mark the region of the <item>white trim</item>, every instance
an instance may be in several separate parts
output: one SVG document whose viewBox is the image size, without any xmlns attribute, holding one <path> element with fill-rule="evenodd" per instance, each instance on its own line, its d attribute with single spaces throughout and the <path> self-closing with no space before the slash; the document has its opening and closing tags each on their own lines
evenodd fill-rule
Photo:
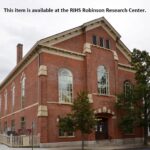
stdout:
<svg viewBox="0 0 150 150">
<path fill-rule="evenodd" d="M 2 95 L 0 95 L 0 115 L 1 117 L 2 109 Z"/>
<path fill-rule="evenodd" d="M 120 66 L 126 67 L 132 69 L 132 66 L 130 65 L 125 64 L 121 63 L 118 63 L 119 67 Z"/>
<path fill-rule="evenodd" d="M 4 105 L 5 103 L 4 108 L 4 114 L 7 114 L 8 106 L 8 94 L 7 89 L 5 89 L 4 94 Z"/>
<path fill-rule="evenodd" d="M 54 38 L 52 35 L 53 39 L 51 37 L 48 42 L 47 40 L 46 43 L 42 42 L 42 43 L 40 41 L 40 44 L 43 44 L 43 43 L 48 46 L 54 45 L 58 43 L 62 42 L 71 38 L 73 38 L 82 34 L 82 30 L 81 29 L 79 30 L 73 31 L 73 34 L 72 32 L 64 35 L 63 36 L 59 36 L 59 37 L 54 35 Z"/>
<path fill-rule="evenodd" d="M 39 54 L 35 54 L 21 69 L 18 69 L 20 70 L 16 73 L 11 77 L 10 77 L 13 72 L 15 72 L 15 71 L 18 66 L 18 65 L 14 68 L 6 78 L 6 80 L 5 78 L 1 84 L 0 83 L 0 87 L 1 89 L 1 85 L 2 85 L 2 89 L 3 89 L 9 85 L 9 83 L 13 82 L 13 80 L 15 80 L 18 75 L 21 74 L 26 67 L 35 60 L 38 55 Z M 7 80 L 10 78 L 10 79 L 8 82 Z M 4 83 L 5 81 L 6 82 L 5 85 Z M 3 86 L 2 83 L 3 85 L 4 84 Z"/>
<path fill-rule="evenodd" d="M 84 61 L 84 55 L 77 55 L 73 52 L 69 51 L 65 52 L 60 50 L 61 51 L 57 50 L 59 51 L 53 49 L 49 49 L 43 48 L 42 51 L 43 52 L 50 54 L 55 55 L 62 57 L 70 58 L 71 59 L 82 61 Z"/>
<path fill-rule="evenodd" d="M 116 98 L 116 96 L 114 95 L 102 95 L 101 93 L 101 95 L 98 93 L 92 93 L 92 95 L 101 96 L 108 97 L 112 97 Z"/>
<path fill-rule="evenodd" d="M 71 103 L 61 101 L 57 104 L 64 105 L 73 105 L 73 101 L 72 103 L 70 102 Z"/>
<path fill-rule="evenodd" d="M 76 33 L 80 35 L 82 32 L 81 26 L 78 27 L 74 28 L 60 33 L 50 36 L 40 40 L 39 43 L 40 44 L 46 43 L 50 41 L 57 40 L 63 38 L 66 40 L 67 38 L 67 36 L 71 35 L 69 36 L 74 37 L 75 32 Z M 75 36 L 77 36 L 76 34 Z"/>
<path fill-rule="evenodd" d="M 18 110 L 12 113 L 7 115 L 0 118 L 1 119 L 11 116 L 17 113 L 19 113 L 23 111 L 38 105 L 40 103 L 35 103 L 33 104 L 28 106 L 23 108 L 23 109 Z"/>
<path fill-rule="evenodd" d="M 116 48 L 119 50 L 120 50 L 121 53 L 126 57 L 129 62 L 131 62 L 131 57 L 130 59 L 129 55 L 126 54 L 125 51 L 127 52 L 128 51 L 124 49 L 118 44 L 116 44 Z"/>
<path fill-rule="evenodd" d="M 73 101 L 72 103 L 66 103 L 68 102 L 64 103 L 66 102 L 61 102 L 51 101 L 47 101 L 47 104 L 52 104 L 65 105 L 73 105 Z"/>
<path fill-rule="evenodd" d="M 119 66 L 118 69 L 124 71 L 133 73 L 137 73 L 136 72 L 135 70 L 132 70 L 128 68 L 124 68 Z"/>
<path fill-rule="evenodd" d="M 101 91 L 97 92 L 100 94 L 98 95 L 109 95 L 110 94 L 110 90 L 109 87 L 110 89 L 109 82 L 109 72 L 107 68 L 102 64 L 103 65 L 99 65 L 97 68 L 97 89 Z M 102 73 L 104 73 L 104 74 L 106 77 L 106 83 L 102 85 L 102 84 L 98 82 L 101 80 L 99 80 Z M 107 93 L 102 93 L 105 91 L 102 91 L 103 87 L 101 86 L 104 86 L 105 84 L 106 91 L 105 92 Z M 101 68 L 102 66 L 104 70 L 101 70 Z"/>
<path fill-rule="evenodd" d="M 71 38 L 81 34 L 83 33 L 83 28 L 86 31 L 88 31 L 100 26 L 103 26 L 105 30 L 106 29 L 109 34 L 109 35 L 113 37 L 113 39 L 116 39 L 116 37 L 120 38 L 121 37 L 120 35 L 107 20 L 103 17 L 99 18 L 85 23 L 82 25 L 77 27 L 60 33 L 43 39 L 39 41 L 39 44 L 47 43 L 49 45 L 55 44 Z"/>
<path fill-rule="evenodd" d="M 68 103 L 66 104 L 71 103 L 73 102 L 73 79 L 74 79 L 73 76 L 72 71 L 71 73 L 70 69 L 66 68 L 60 68 L 58 71 L 58 92 L 59 96 L 58 94 L 59 103 Z M 60 86 L 61 80 L 60 79 L 62 70 L 63 71 L 67 71 L 69 73 L 69 77 L 71 77 L 72 79 L 72 88 L 71 86 L 72 91 L 68 91 L 71 92 L 72 96 L 70 100 L 70 102 L 66 102 L 62 101 L 62 97 L 61 92 L 63 91 L 60 91 Z"/>
<path fill-rule="evenodd" d="M 16 94 L 15 90 L 16 92 L 15 87 L 14 81 L 11 88 L 11 94 L 12 106 L 11 104 L 12 108 L 12 113 L 14 111 L 15 101 L 15 94 L 16 96 L 15 92 Z"/>
</svg>

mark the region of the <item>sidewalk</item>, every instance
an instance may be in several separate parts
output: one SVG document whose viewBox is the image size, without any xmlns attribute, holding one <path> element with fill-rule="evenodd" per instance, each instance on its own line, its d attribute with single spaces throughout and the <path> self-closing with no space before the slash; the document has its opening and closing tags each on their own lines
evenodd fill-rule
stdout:
<svg viewBox="0 0 150 150">
<path fill-rule="evenodd" d="M 85 150 L 125 150 L 125 149 L 127 150 L 134 149 L 138 150 L 139 148 L 139 150 L 145 147 L 141 146 L 143 145 L 136 144 L 135 146 L 135 144 L 133 145 L 129 144 L 131 145 L 116 146 L 110 146 L 94 147 L 85 147 Z M 59 148 L 33 148 L 33 150 L 81 150 L 81 147 L 67 147 L 63 148 L 57 147 Z M 32 148 L 11 148 L 4 145 L 0 145 L 0 150 L 32 150 Z M 149 148 L 145 148 L 145 149 L 146 150 L 150 150 L 150 146 Z"/>
</svg>

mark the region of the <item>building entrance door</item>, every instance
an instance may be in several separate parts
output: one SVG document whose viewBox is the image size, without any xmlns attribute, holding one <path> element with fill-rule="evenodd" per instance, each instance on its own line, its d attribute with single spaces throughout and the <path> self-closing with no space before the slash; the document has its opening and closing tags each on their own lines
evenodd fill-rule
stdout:
<svg viewBox="0 0 150 150">
<path fill-rule="evenodd" d="M 95 132 L 95 139 L 98 140 L 104 139 L 108 139 L 108 119 L 106 118 L 97 118 L 97 122 Z"/>
</svg>

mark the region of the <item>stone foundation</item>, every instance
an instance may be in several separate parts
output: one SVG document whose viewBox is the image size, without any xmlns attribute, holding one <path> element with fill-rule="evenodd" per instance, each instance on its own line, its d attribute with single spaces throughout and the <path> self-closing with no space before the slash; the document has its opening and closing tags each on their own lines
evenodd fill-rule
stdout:
<svg viewBox="0 0 150 150">
<path fill-rule="evenodd" d="M 105 146 L 118 146 L 130 144 L 135 144 L 136 146 L 136 144 L 140 145 L 141 144 L 142 146 L 143 142 L 143 138 L 128 138 L 124 139 L 115 139 L 109 140 L 93 141 L 85 141 L 85 146 L 90 147 Z M 81 146 L 81 141 L 76 141 L 74 142 L 64 142 L 48 143 L 42 143 L 41 142 L 40 147 L 46 148 L 53 147 L 77 147 Z"/>
</svg>

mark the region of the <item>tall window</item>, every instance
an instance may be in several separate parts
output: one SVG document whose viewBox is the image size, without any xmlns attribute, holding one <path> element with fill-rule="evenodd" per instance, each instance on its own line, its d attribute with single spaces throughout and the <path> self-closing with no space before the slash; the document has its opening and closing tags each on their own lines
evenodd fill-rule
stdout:
<svg viewBox="0 0 150 150">
<path fill-rule="evenodd" d="M 25 117 L 21 117 L 20 123 L 20 127 L 21 129 L 25 129 L 26 128 L 26 124 Z"/>
<path fill-rule="evenodd" d="M 109 49 L 110 49 L 110 40 L 107 39 L 106 42 L 106 48 Z"/>
<path fill-rule="evenodd" d="M 95 45 L 97 45 L 97 39 L 96 35 L 93 35 L 92 39 L 92 43 Z"/>
<path fill-rule="evenodd" d="M 25 107 L 24 106 L 25 100 L 25 81 L 26 79 L 24 73 L 21 78 L 21 108 Z"/>
<path fill-rule="evenodd" d="M 3 130 L 2 129 L 2 124 L 0 119 L 0 133 L 1 135 Z"/>
<path fill-rule="evenodd" d="M 4 124 L 4 132 L 7 133 L 7 121 L 5 121 Z"/>
<path fill-rule="evenodd" d="M 14 110 L 15 98 L 15 85 L 13 83 L 12 88 L 12 113 Z"/>
<path fill-rule="evenodd" d="M 100 47 L 104 47 L 104 38 L 100 37 Z"/>
<path fill-rule="evenodd" d="M 2 96 L 0 94 L 0 115 L 2 111 L 1 105 L 2 103 Z"/>
<path fill-rule="evenodd" d="M 15 120 L 11 120 L 11 131 L 15 131 Z"/>
<path fill-rule="evenodd" d="M 5 90 L 4 96 L 5 104 L 4 109 L 6 115 L 7 113 L 7 100 L 8 102 L 7 95 L 7 90 Z"/>
<path fill-rule="evenodd" d="M 74 132 L 72 131 L 65 131 L 59 128 L 59 137 L 73 137 L 74 136 Z M 61 123 L 61 120 L 59 120 L 59 123 Z"/>
<path fill-rule="evenodd" d="M 73 77 L 71 72 L 67 69 L 60 69 L 59 72 L 58 77 L 59 75 L 58 79 L 59 77 L 59 101 L 62 102 L 71 103 L 72 101 L 72 95 L 73 89 L 72 91 L 73 83 Z"/>
<path fill-rule="evenodd" d="M 130 81 L 128 80 L 127 79 L 124 83 L 124 93 L 126 97 L 130 94 L 131 94 L 132 90 L 132 85 Z"/>
<path fill-rule="evenodd" d="M 108 77 L 108 73 L 104 66 L 100 66 L 97 68 L 97 72 L 98 86 L 98 93 L 102 95 L 108 95 L 109 93 L 109 86 Z"/>
</svg>

